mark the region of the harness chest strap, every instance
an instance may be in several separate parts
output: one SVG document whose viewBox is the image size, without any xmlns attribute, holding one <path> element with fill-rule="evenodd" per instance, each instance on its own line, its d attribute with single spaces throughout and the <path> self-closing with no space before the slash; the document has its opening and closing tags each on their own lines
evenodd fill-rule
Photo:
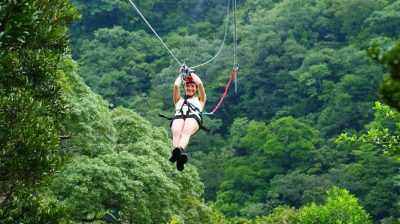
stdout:
<svg viewBox="0 0 400 224">
<path fill-rule="evenodd" d="M 186 96 L 183 97 L 184 101 L 180 109 L 180 113 L 183 114 L 183 107 L 184 105 L 188 105 L 189 108 L 195 112 L 198 112 L 200 117 L 201 117 L 200 112 L 201 114 L 201 110 L 195 106 L 191 103 L 187 101 L 188 97 Z M 189 109 L 186 113 L 186 116 L 189 115 L 190 110 Z"/>
</svg>

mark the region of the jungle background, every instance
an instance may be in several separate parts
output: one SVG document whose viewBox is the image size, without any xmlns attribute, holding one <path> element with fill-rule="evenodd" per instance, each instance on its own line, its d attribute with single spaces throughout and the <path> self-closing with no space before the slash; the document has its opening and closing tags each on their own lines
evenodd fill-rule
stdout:
<svg viewBox="0 0 400 224">
<path fill-rule="evenodd" d="M 158 113 L 171 114 L 173 110 L 172 88 L 180 67 L 135 11 L 129 1 L 111 0 L 20 0 L 22 1 L 0 1 L 0 223 L 376 223 L 391 224 L 400 222 L 400 177 L 399 173 L 400 89 L 400 0 L 240 0 L 236 1 L 237 60 L 240 65 L 236 82 L 215 115 L 205 117 L 205 125 L 211 129 L 211 133 L 200 132 L 192 138 L 189 147 L 193 159 L 181 173 L 168 160 L 171 149 L 169 122 L 158 117 Z M 220 47 L 228 17 L 229 27 L 226 42 L 219 56 L 207 65 L 195 69 L 203 80 L 208 98 L 206 110 L 211 111 L 223 93 L 233 65 L 234 32 L 232 7 L 234 0 L 205 0 L 147 0 L 134 2 L 176 56 L 189 65 L 201 64 L 214 56 Z"/>
</svg>

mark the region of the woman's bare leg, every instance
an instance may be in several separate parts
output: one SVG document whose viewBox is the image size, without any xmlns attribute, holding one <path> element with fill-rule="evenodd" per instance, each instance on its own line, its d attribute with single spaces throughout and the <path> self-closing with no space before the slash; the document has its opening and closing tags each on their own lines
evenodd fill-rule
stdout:
<svg viewBox="0 0 400 224">
<path fill-rule="evenodd" d="M 182 149 L 186 149 L 189 143 L 190 137 L 199 130 L 199 125 L 195 118 L 188 118 L 184 120 L 184 123 L 179 142 L 178 146 L 184 148 Z"/>
<path fill-rule="evenodd" d="M 183 119 L 175 119 L 172 124 L 171 126 L 171 130 L 173 138 L 172 145 L 173 148 L 179 147 L 179 144 L 183 130 L 185 122 L 185 120 Z"/>
</svg>

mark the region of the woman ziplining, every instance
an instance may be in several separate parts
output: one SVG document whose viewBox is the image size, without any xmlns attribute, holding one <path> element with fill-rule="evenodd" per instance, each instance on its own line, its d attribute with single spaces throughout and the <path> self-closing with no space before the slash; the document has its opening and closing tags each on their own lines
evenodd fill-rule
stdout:
<svg viewBox="0 0 400 224">
<path fill-rule="evenodd" d="M 236 10 L 236 0 L 233 0 L 233 14 L 234 36 L 234 65 L 228 83 L 226 84 L 224 93 L 214 109 L 209 113 L 203 111 L 207 99 L 203 83 L 198 75 L 194 73 L 193 68 L 202 66 L 214 60 L 220 53 L 224 45 L 227 33 L 229 21 L 229 2 L 232 0 L 228 0 L 227 20 L 225 30 L 224 38 L 220 48 L 216 54 L 212 58 L 205 62 L 195 66 L 189 67 L 181 63 L 164 42 L 139 10 L 132 0 L 128 0 L 141 17 L 167 50 L 170 54 L 181 67 L 179 76 L 176 78 L 173 89 L 173 99 L 175 107 L 175 113 L 172 118 L 159 114 L 159 116 L 171 120 L 170 126 L 173 138 L 172 141 L 172 154 L 169 159 L 172 163 L 176 163 L 177 171 L 184 171 L 184 165 L 189 161 L 189 154 L 185 151 L 189 143 L 191 137 L 201 129 L 209 133 L 209 130 L 202 125 L 203 121 L 202 114 L 207 115 L 213 115 L 222 103 L 227 93 L 232 80 L 235 79 L 235 91 L 236 89 L 236 72 L 239 67 L 236 61 L 237 48 L 236 45 L 236 18 L 235 14 Z M 185 95 L 181 96 L 180 87 L 183 83 Z"/>
<path fill-rule="evenodd" d="M 175 106 L 175 113 L 171 123 L 171 130 L 173 137 L 172 145 L 173 147 L 172 155 L 169 160 L 173 163 L 176 162 L 177 171 L 182 171 L 184 168 L 184 164 L 189 160 L 189 154 L 184 152 L 189 143 L 190 137 L 198 131 L 202 125 L 202 118 L 201 114 L 207 100 L 204 86 L 199 76 L 194 73 L 190 73 L 186 78 L 179 74 L 175 81 L 173 91 L 173 99 Z M 185 95 L 181 97 L 180 88 L 183 82 Z"/>
<path fill-rule="evenodd" d="M 203 83 L 198 75 L 194 73 L 194 71 L 185 65 L 183 65 L 178 76 L 175 81 L 173 89 L 173 99 L 175 107 L 175 115 L 171 118 L 161 114 L 158 115 L 171 121 L 170 126 L 173 138 L 172 145 L 173 148 L 171 157 L 168 159 L 173 163 L 177 162 L 176 166 L 178 171 L 184 170 L 184 165 L 189 160 L 190 156 L 186 151 L 190 138 L 201 129 L 208 133 L 209 129 L 203 126 L 203 120 L 202 115 L 213 115 L 222 103 L 229 89 L 232 80 L 234 79 L 238 65 L 235 66 L 232 70 L 230 78 L 225 87 L 225 90 L 221 98 L 215 108 L 209 113 L 203 111 L 207 99 Z M 183 84 L 185 94 L 181 97 L 180 86 Z"/>
</svg>

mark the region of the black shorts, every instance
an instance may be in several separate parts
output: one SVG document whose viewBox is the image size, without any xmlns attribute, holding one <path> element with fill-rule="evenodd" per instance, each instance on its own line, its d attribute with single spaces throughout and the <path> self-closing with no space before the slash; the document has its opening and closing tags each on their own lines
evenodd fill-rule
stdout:
<svg viewBox="0 0 400 224">
<path fill-rule="evenodd" d="M 171 124 L 170 122 L 170 127 L 171 127 L 174 120 L 177 119 L 183 119 L 185 120 L 187 118 L 194 118 L 197 122 L 200 128 L 202 125 L 202 119 L 201 114 L 200 116 L 199 114 L 200 118 L 194 114 L 191 114 L 186 116 L 184 115 L 175 115 L 172 119 Z"/>
</svg>

